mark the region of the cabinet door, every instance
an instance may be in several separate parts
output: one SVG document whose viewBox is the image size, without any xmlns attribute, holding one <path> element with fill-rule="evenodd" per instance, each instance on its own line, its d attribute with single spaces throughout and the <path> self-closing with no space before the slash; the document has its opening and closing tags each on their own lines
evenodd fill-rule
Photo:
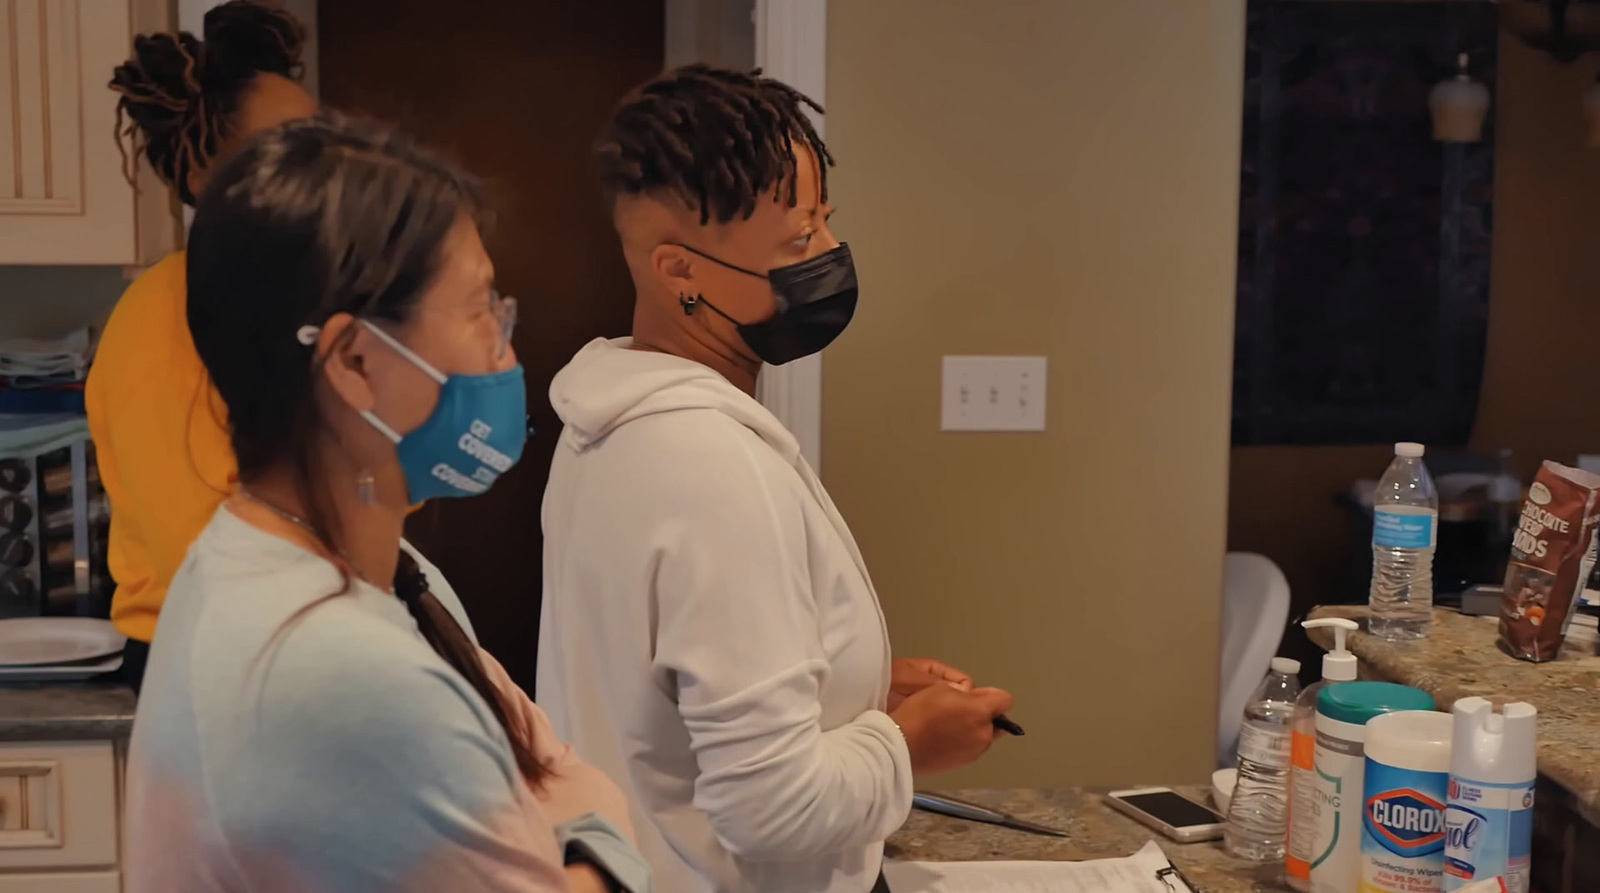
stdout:
<svg viewBox="0 0 1600 893">
<path fill-rule="evenodd" d="M 61 264 L 141 264 L 173 240 L 163 233 L 160 246 L 153 232 L 140 233 L 141 226 L 160 228 L 161 216 L 140 215 L 135 190 L 126 179 L 124 161 L 114 138 L 117 95 L 107 87 L 114 67 L 127 58 L 136 26 L 165 25 L 164 4 L 147 0 L 0 0 L 0 263 Z M 167 204 L 163 189 L 141 183 L 142 203 Z"/>
<path fill-rule="evenodd" d="M 118 860 L 118 796 L 113 745 L 109 740 L 47 743 L 0 743 L 0 871 L 50 869 L 114 869 Z"/>
<path fill-rule="evenodd" d="M 103 872 L 83 872 L 40 874 L 0 875 L 0 893 L 119 893 L 120 887 L 119 873 L 113 871 Z"/>
</svg>

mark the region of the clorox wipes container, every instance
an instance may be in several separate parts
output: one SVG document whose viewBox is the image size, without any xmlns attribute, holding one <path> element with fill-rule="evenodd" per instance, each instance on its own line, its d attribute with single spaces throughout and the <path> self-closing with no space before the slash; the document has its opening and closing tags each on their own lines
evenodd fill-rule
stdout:
<svg viewBox="0 0 1600 893">
<path fill-rule="evenodd" d="M 1445 826 L 1453 721 L 1449 714 L 1406 710 L 1376 717 L 1367 724 L 1359 893 L 1443 893 Z"/>
<path fill-rule="evenodd" d="M 1432 697 L 1419 689 L 1384 682 L 1352 681 L 1330 684 L 1320 691 L 1315 723 L 1316 739 L 1314 758 L 1316 776 L 1312 795 L 1313 833 L 1310 876 L 1311 893 L 1355 893 L 1360 883 L 1363 798 L 1368 723 L 1377 716 L 1398 711 L 1430 710 L 1436 705 Z"/>
</svg>

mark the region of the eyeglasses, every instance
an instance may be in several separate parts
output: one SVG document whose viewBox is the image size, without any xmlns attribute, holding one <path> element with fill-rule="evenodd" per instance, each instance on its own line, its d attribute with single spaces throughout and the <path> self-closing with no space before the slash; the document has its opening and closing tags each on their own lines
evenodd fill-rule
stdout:
<svg viewBox="0 0 1600 893">
<path fill-rule="evenodd" d="M 487 311 L 495 326 L 493 337 L 493 360 L 498 361 L 504 358 L 511 344 L 518 317 L 518 302 L 516 298 L 502 295 L 497 289 L 490 288 Z M 461 318 L 462 314 L 471 313 L 475 336 L 483 338 L 489 334 L 481 316 L 482 304 L 469 308 L 463 305 L 446 307 L 419 307 L 421 312 L 442 314 Z"/>
<path fill-rule="evenodd" d="M 499 327 L 497 350 L 495 354 L 495 360 L 503 359 L 510 346 L 518 317 L 518 302 L 516 298 L 502 295 L 498 290 L 490 289 L 490 310 Z"/>
</svg>

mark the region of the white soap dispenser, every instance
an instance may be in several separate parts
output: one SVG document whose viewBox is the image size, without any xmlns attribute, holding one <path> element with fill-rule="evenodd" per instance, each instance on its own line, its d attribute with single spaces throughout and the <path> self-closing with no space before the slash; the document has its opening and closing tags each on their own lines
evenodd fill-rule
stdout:
<svg viewBox="0 0 1600 893">
<path fill-rule="evenodd" d="M 1357 658 L 1346 649 L 1346 634 L 1360 628 L 1355 621 L 1340 617 L 1305 621 L 1302 625 L 1305 629 L 1333 628 L 1336 646 L 1323 657 L 1321 680 L 1305 688 L 1297 700 L 1291 727 L 1291 754 L 1289 831 L 1286 849 L 1286 879 L 1290 887 L 1299 891 L 1309 891 L 1312 853 L 1316 826 L 1312 800 L 1316 776 L 1314 764 L 1316 711 L 1318 695 L 1327 684 L 1351 681 L 1357 679 Z"/>
</svg>

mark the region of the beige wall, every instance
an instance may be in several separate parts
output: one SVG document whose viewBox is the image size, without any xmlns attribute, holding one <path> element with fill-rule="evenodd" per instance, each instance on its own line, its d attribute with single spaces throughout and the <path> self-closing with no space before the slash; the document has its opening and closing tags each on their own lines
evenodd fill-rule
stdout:
<svg viewBox="0 0 1600 893">
<path fill-rule="evenodd" d="M 754 0 L 665 0 L 665 33 L 664 68 L 668 69 L 696 62 L 747 71 L 755 65 Z"/>
<path fill-rule="evenodd" d="M 946 784 L 1050 784 L 1196 781 L 1213 762 L 1221 569 L 1224 541 L 1245 0 L 1008 0 L 874 0 L 829 4 L 828 138 L 840 162 L 831 184 L 838 234 L 854 246 L 865 291 L 854 327 L 824 358 L 824 473 L 873 570 L 898 653 L 939 656 L 1017 694 L 1014 716 L 1030 733 Z M 1049 431 L 1044 435 L 939 433 L 940 355 L 989 353 L 1049 356 Z"/>
<path fill-rule="evenodd" d="M 1600 64 L 1593 55 L 1565 66 L 1508 35 L 1501 35 L 1498 72 L 1494 231 L 1490 325 L 1483 391 L 1471 446 L 1491 454 L 1504 446 L 1514 449 L 1526 477 L 1546 457 L 1571 463 L 1579 452 L 1600 453 L 1600 150 L 1584 148 L 1580 98 Z M 1353 547 L 1348 521 L 1331 503 L 1331 494 L 1358 478 L 1379 476 L 1389 456 L 1385 447 L 1282 447 L 1233 450 L 1229 547 L 1268 554 L 1284 568 L 1299 607 L 1325 601 L 1333 592 L 1334 575 Z"/>
</svg>

